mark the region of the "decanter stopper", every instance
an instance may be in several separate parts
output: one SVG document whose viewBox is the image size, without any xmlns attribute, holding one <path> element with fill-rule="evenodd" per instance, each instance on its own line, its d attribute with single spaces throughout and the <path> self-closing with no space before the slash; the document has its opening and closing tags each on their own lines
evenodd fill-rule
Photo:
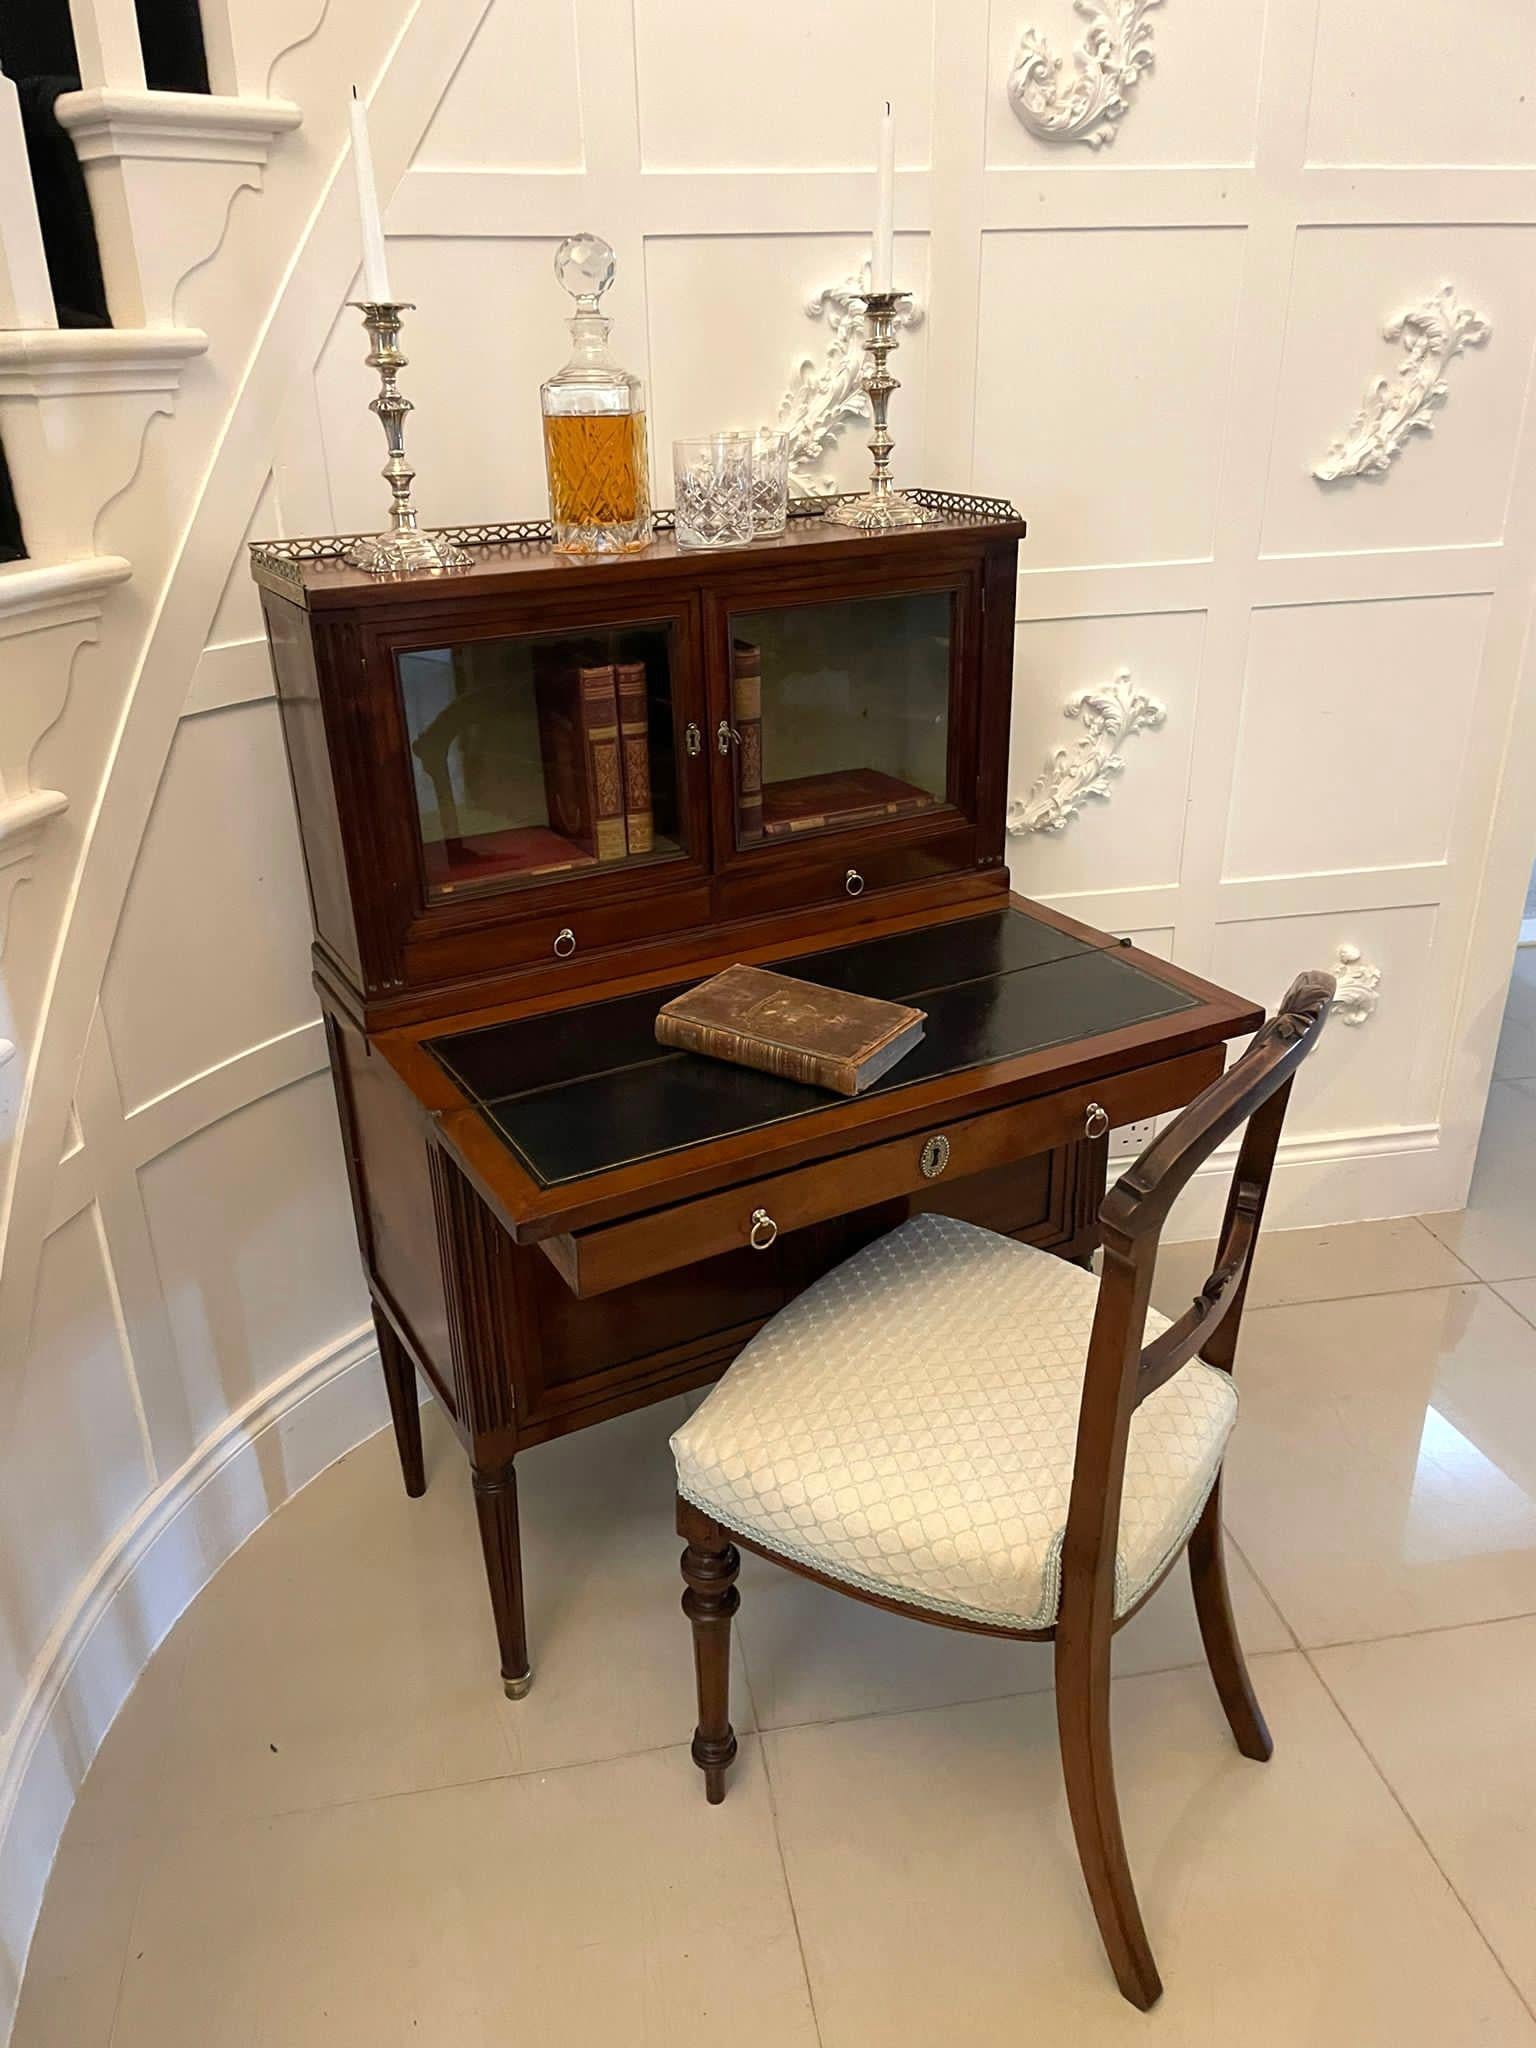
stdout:
<svg viewBox="0 0 1536 2048">
<path fill-rule="evenodd" d="M 576 301 L 578 313 L 593 314 L 598 312 L 600 298 L 613 281 L 615 265 L 614 250 L 602 237 L 584 233 L 579 233 L 562 241 L 556 251 L 554 261 L 555 274 L 562 287 Z"/>
</svg>

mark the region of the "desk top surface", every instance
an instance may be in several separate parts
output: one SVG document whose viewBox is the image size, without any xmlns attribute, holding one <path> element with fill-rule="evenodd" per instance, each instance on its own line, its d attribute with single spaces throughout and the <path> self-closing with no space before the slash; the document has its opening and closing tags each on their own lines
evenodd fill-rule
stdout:
<svg viewBox="0 0 1536 2048">
<path fill-rule="evenodd" d="M 252 567 L 257 583 L 311 610 L 396 608 L 426 601 L 439 605 L 507 590 L 564 589 L 610 590 L 640 582 L 740 582 L 785 567 L 898 558 L 905 549 L 927 550 L 955 538 L 1019 540 L 1026 525 L 1005 501 L 922 493 L 935 508 L 924 525 L 873 532 L 837 525 L 823 516 L 791 516 L 782 535 L 756 540 L 750 550 L 680 548 L 672 531 L 658 533 L 647 547 L 631 555 L 570 555 L 556 549 L 540 521 L 499 529 L 455 530 L 468 544 L 469 566 L 435 578 L 383 575 L 351 567 L 340 555 L 341 542 L 264 542 L 253 547 Z M 335 554 L 306 552 L 334 548 Z"/>
<path fill-rule="evenodd" d="M 659 1007 L 699 976 L 673 985 L 430 1038 L 424 1047 L 542 1189 L 553 1189 L 625 1166 L 814 1114 L 845 1101 L 826 1091 L 656 1044 L 653 1025 Z M 827 987 L 914 1004 L 928 1013 L 924 1040 L 859 1100 L 891 1096 L 913 1085 L 1196 1010 L 1201 1000 L 1142 956 L 1133 959 L 1109 936 L 1073 933 L 1014 905 L 992 913 L 785 958 L 785 972 Z"/>
</svg>

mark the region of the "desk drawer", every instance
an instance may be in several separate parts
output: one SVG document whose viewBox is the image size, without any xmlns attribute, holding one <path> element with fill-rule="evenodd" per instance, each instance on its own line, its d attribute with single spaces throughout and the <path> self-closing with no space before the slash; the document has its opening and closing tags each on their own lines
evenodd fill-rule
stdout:
<svg viewBox="0 0 1536 2048">
<path fill-rule="evenodd" d="M 585 1298 L 746 1245 L 765 1250 L 782 1235 L 880 1202 L 930 1189 L 1041 1152 L 1186 1103 L 1222 1071 L 1223 1051 L 1219 1046 L 978 1115 L 937 1121 L 932 1126 L 793 1170 L 760 1176 L 728 1189 L 636 1217 L 542 1240 L 541 1247 L 574 1293 Z"/>
<path fill-rule="evenodd" d="M 716 882 L 718 915 L 729 918 L 873 899 L 891 888 L 940 881 L 976 865 L 976 831 L 964 822 L 907 842 L 885 843 L 880 825 L 873 826 L 862 836 L 857 853 L 817 857 L 814 836 L 789 848 L 784 842 L 771 842 L 732 863 Z"/>
<path fill-rule="evenodd" d="M 681 885 L 658 863 L 656 888 L 645 898 L 631 897 L 603 904 L 574 904 L 559 912 L 542 910 L 519 916 L 505 915 L 477 927 L 433 929 L 430 915 L 407 943 L 407 978 L 413 985 L 469 973 L 586 959 L 589 954 L 706 925 L 710 915 L 709 883 L 703 880 Z"/>
</svg>

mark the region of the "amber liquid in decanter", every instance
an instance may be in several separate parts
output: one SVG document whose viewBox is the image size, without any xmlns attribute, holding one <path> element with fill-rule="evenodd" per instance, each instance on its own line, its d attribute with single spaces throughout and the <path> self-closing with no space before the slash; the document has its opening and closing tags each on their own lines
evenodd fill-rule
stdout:
<svg viewBox="0 0 1536 2048">
<path fill-rule="evenodd" d="M 544 420 L 545 449 L 552 519 L 557 528 L 632 527 L 650 516 L 645 414 L 549 415 Z"/>
</svg>

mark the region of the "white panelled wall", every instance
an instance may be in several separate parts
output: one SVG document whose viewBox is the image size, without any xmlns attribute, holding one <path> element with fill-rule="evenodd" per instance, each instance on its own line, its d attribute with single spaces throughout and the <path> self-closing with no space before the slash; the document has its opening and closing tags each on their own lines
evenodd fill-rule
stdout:
<svg viewBox="0 0 1536 2048">
<path fill-rule="evenodd" d="M 352 290 L 357 231 L 342 149 L 347 85 L 369 94 L 396 290 L 419 303 L 407 329 L 410 444 L 425 518 L 466 523 L 544 509 L 536 387 L 564 353 L 553 247 L 583 226 L 616 244 L 615 347 L 648 381 L 661 503 L 673 435 L 772 418 L 794 390 L 810 478 L 842 488 L 868 467 L 860 423 L 838 412 L 839 304 L 869 228 L 876 99 L 899 112 L 897 270 L 919 302 L 894 362 L 896 466 L 903 479 L 1010 496 L 1031 521 L 1019 572 L 1010 862 L 1017 886 L 1271 1002 L 1300 967 L 1345 965 L 1356 990 L 1300 1085 L 1274 1194 L 1277 1221 L 1311 1222 L 1457 1207 L 1466 1191 L 1536 828 L 1536 691 L 1525 658 L 1536 541 L 1536 453 L 1527 417 L 1536 316 L 1536 16 L 1513 0 L 1098 0 L 1112 32 L 1138 18 L 1151 55 L 1103 144 L 1032 132 L 1007 90 L 1027 27 L 1061 56 L 1064 94 L 1085 22 L 1060 0 L 544 0 L 205 0 L 220 101 L 188 112 L 121 75 L 120 0 L 76 0 L 106 25 L 95 84 L 113 103 L 82 115 L 127 331 L 108 340 L 0 332 L 0 418 L 37 560 L 0 573 L 0 882 L 5 1234 L 0 1272 L 0 2033 L 55 1843 L 88 1759 L 150 1650 L 211 1571 L 294 1488 L 382 1419 L 307 960 L 308 909 L 245 539 L 380 525 L 382 449 Z M 1322 481 L 1314 473 L 1410 344 L 1382 329 L 1445 288 L 1488 329 L 1444 364 L 1444 401 L 1374 473 Z M 1206 1178 L 1180 1214 L 1188 1235 L 1211 1227 L 1219 1187 Z"/>
</svg>

